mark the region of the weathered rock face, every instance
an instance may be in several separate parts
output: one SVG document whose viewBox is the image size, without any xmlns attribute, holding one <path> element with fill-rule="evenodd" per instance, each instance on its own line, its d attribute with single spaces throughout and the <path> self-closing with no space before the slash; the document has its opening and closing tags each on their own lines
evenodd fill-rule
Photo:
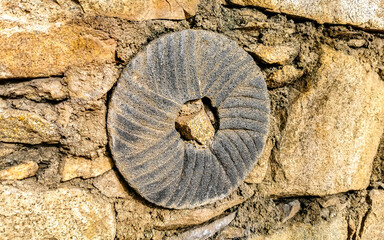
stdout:
<svg viewBox="0 0 384 240">
<path fill-rule="evenodd" d="M 371 209 L 368 211 L 366 219 L 365 219 L 361 235 L 361 240 L 375 240 L 384 239 L 384 191 L 380 190 L 372 190 L 369 195 L 370 200 L 372 204 Z"/>
<path fill-rule="evenodd" d="M 111 159 L 105 156 L 101 156 L 97 158 L 92 160 L 79 157 L 67 157 L 63 160 L 62 167 L 62 171 L 61 173 L 62 177 L 62 181 L 67 181 L 74 178 L 81 177 L 85 179 L 98 176 L 106 172 L 112 168 L 113 164 Z"/>
<path fill-rule="evenodd" d="M 302 223 L 300 224 L 295 224 L 275 233 L 268 235 L 254 236 L 249 239 L 253 240 L 296 240 L 300 239 L 321 240 L 346 240 L 348 235 L 348 225 L 344 218 L 340 217 L 337 217 L 328 222 L 321 222 L 314 225 Z"/>
<path fill-rule="evenodd" d="M 34 113 L 26 111 L 18 110 L 8 110 L 0 109 L 0 141 L 8 142 L 25 143 L 31 144 L 48 143 L 57 143 L 60 138 L 57 126 L 51 122 L 46 120 L 42 117 Z"/>
<path fill-rule="evenodd" d="M 369 29 L 384 30 L 384 21 L 382 13 L 384 10 L 384 3 L 380 0 L 361 0 L 350 2 L 352 1 L 336 0 L 317 0 L 309 2 L 305 0 L 298 0 L 294 1 L 290 0 L 230 0 L 229 2 L 233 4 L 245 6 L 255 6 L 265 8 L 274 12 L 281 12 L 289 15 L 302 17 L 315 20 L 320 23 L 347 24 Z"/>
<path fill-rule="evenodd" d="M 84 239 L 114 239 L 116 229 L 114 212 L 111 204 L 102 201 L 94 197 L 86 191 L 74 188 L 61 188 L 54 190 L 46 191 L 18 189 L 14 187 L 1 185 L 0 188 L 0 231 L 3 239 L 69 239 L 73 238 Z"/>
<path fill-rule="evenodd" d="M 97 0 L 80 0 L 79 2 L 86 13 L 94 15 L 113 17 L 117 17 L 130 20 L 139 21 L 154 19 L 185 19 L 195 15 L 200 0 L 131 0 L 118 2 L 105 0 L 101 1 Z"/>
<path fill-rule="evenodd" d="M 38 170 L 38 164 L 32 161 L 28 161 L 23 163 L 0 170 L 0 180 L 18 180 L 33 176 L 35 175 L 37 170 Z"/>
<path fill-rule="evenodd" d="M 291 107 L 285 128 L 282 132 L 282 137 L 277 146 L 275 161 L 279 167 L 274 173 L 274 181 L 262 185 L 263 192 L 272 195 L 284 196 L 301 195 L 325 195 L 352 190 L 364 189 L 368 186 L 372 164 L 384 127 L 384 84 L 375 72 L 361 64 L 356 58 L 334 50 L 324 47 L 318 70 L 313 74 L 310 80 L 311 87 L 308 92 L 302 94 Z"/>
<path fill-rule="evenodd" d="M 102 63 L 114 61 L 114 55 L 116 44 L 114 40 L 108 38 L 108 36 L 102 32 L 85 27 L 68 23 L 74 14 L 72 10 L 65 11 L 66 2 L 59 8 L 55 3 L 41 0 L 18 4 L 14 2 L 7 0 L 0 2 L 0 79 L 9 78 L 29 78 L 62 75 L 69 66 L 79 66 L 97 62 Z M 76 9 L 72 7 L 67 6 L 71 9 Z M 40 7 L 45 4 L 45 8 Z"/>
</svg>

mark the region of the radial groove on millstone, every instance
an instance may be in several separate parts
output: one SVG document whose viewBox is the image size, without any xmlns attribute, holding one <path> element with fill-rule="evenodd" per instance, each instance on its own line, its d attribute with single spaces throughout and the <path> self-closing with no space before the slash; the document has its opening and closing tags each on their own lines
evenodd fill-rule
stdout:
<svg viewBox="0 0 384 240">
<path fill-rule="evenodd" d="M 164 36 L 152 42 L 129 63 L 123 71 L 114 90 L 109 104 L 108 119 L 108 130 L 112 155 L 120 172 L 130 185 L 146 199 L 160 206 L 179 209 L 196 207 L 213 202 L 226 196 L 240 184 L 255 165 L 264 147 L 269 125 L 269 100 L 266 84 L 259 69 L 249 55 L 233 41 L 222 35 L 206 31 L 192 30 L 185 30 Z M 182 140 L 180 135 L 175 129 L 175 122 L 182 105 L 187 102 L 207 97 L 215 111 L 218 123 L 213 142 L 205 148 L 199 148 L 189 142 Z"/>
</svg>

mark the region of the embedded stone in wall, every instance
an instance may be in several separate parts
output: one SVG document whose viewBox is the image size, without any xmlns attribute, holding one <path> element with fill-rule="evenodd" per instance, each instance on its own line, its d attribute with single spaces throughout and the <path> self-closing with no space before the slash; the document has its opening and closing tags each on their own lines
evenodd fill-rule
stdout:
<svg viewBox="0 0 384 240">
<path fill-rule="evenodd" d="M 267 86 L 270 88 L 276 88 L 284 86 L 289 84 L 296 80 L 302 76 L 304 72 L 303 70 L 300 70 L 295 67 L 291 65 L 287 65 L 271 73 L 267 78 Z"/>
<path fill-rule="evenodd" d="M 214 202 L 227 196 L 238 187 L 253 168 L 263 150 L 269 129 L 270 102 L 266 84 L 261 72 L 252 57 L 248 54 L 233 41 L 222 35 L 213 32 L 194 30 L 185 30 L 166 35 L 152 42 L 129 63 L 123 71 L 111 98 L 108 113 L 108 125 L 111 153 L 121 174 L 134 189 L 147 200 L 158 205 L 170 208 L 191 208 Z M 196 141 L 209 142 L 214 133 L 213 143 L 203 147 L 182 139 L 175 126 L 175 120 L 184 104 L 200 98 L 207 108 L 212 108 L 213 117 L 219 119 L 216 133 L 207 115 L 204 120 L 193 122 L 197 125 L 194 137 Z"/>
<path fill-rule="evenodd" d="M 361 240 L 379 240 L 384 239 L 384 191 L 380 190 L 373 190 L 369 193 L 369 197 L 371 204 L 371 209 L 368 211 L 367 216 L 363 223 L 363 227 L 361 236 Z"/>
<path fill-rule="evenodd" d="M 38 169 L 38 164 L 35 162 L 31 161 L 28 161 L 0 170 L 0 180 L 19 180 L 27 178 L 35 175 Z"/>
<path fill-rule="evenodd" d="M 80 66 L 96 62 L 114 62 L 116 44 L 114 40 L 110 39 L 104 34 L 98 31 L 74 25 L 67 25 L 58 23 L 54 24 L 47 24 L 33 30 L 33 21 L 30 25 L 20 27 L 16 23 L 15 27 L 12 21 L 12 24 L 0 24 L 0 79 L 11 78 L 29 78 L 62 75 L 69 66 Z"/>
<path fill-rule="evenodd" d="M 67 150 L 70 155 L 79 156 L 90 158 L 95 158 L 98 156 L 98 152 L 105 149 L 107 143 L 106 120 L 106 106 L 103 99 L 95 100 L 85 100 L 75 99 L 77 100 L 64 102 L 56 106 L 59 113 L 59 117 L 57 121 L 61 133 L 63 137 L 60 141 L 63 147 Z"/>
<path fill-rule="evenodd" d="M 79 2 L 86 13 L 93 15 L 112 17 L 116 17 L 136 21 L 140 21 L 154 19 L 175 19 L 175 20 L 188 18 L 192 16 L 196 13 L 200 0 L 134 0 L 122 1 L 94 0 L 79 0 Z"/>
<path fill-rule="evenodd" d="M 320 220 L 322 221 L 314 224 L 306 223 L 293 223 L 293 225 L 287 226 L 282 230 L 276 232 L 269 235 L 259 235 L 253 236 L 248 239 L 253 240 L 296 240 L 300 239 L 323 240 L 343 240 L 347 239 L 348 233 L 348 225 L 345 219 L 339 216 L 327 221 Z"/>
<path fill-rule="evenodd" d="M 0 231 L 3 239 L 95 239 L 104 240 L 115 239 L 116 227 L 114 210 L 111 204 L 93 196 L 85 190 L 74 188 L 61 188 L 47 191 L 41 190 L 26 190 L 27 185 L 23 190 L 10 186 L 6 186 L 0 185 Z M 30 189 L 35 189 L 31 186 Z"/>
<path fill-rule="evenodd" d="M 274 12 L 279 12 L 294 16 L 302 17 L 315 20 L 319 23 L 344 24 L 356 26 L 367 29 L 378 30 L 384 30 L 384 17 L 383 19 L 384 3 L 382 0 L 359 0 L 355 1 L 333 0 L 315 0 L 311 1 L 303 0 L 294 0 L 296 1 L 288 0 L 229 0 L 229 3 L 244 6 L 254 6 L 264 8 Z"/>
<path fill-rule="evenodd" d="M 347 55 L 342 52 L 333 50 L 328 47 L 323 47 L 318 69 L 308 80 L 310 87 L 308 91 L 299 96 L 296 102 L 290 107 L 286 124 L 283 130 L 274 155 L 276 163 L 273 174 L 273 179 L 261 185 L 261 190 L 268 195 L 288 196 L 297 195 L 326 195 L 353 190 L 365 189 L 368 185 L 371 173 L 372 162 L 376 154 L 380 139 L 384 129 L 384 83 L 370 67 L 360 62 L 357 58 Z"/>
<path fill-rule="evenodd" d="M 60 138 L 57 126 L 38 115 L 34 113 L 26 111 L 20 110 L 16 110 L 0 109 L 0 141 L 6 142 L 21 143 L 33 144 L 48 143 L 58 143 Z"/>
<path fill-rule="evenodd" d="M 45 100 L 56 101 L 60 101 L 65 99 L 69 97 L 68 90 L 63 84 L 61 78 L 45 78 L 43 79 L 37 79 L 25 82 L 15 83 L 0 85 L 0 96 L 3 96 L 9 98 L 25 97 L 27 99 L 39 102 Z"/>
<path fill-rule="evenodd" d="M 253 45 L 252 45 L 246 50 L 264 63 L 269 64 L 275 64 L 284 65 L 291 62 L 298 54 L 299 52 L 299 46 L 298 44 L 290 43 L 286 43 L 288 44 L 284 44 L 273 46 L 269 46 L 261 44 Z"/>
<path fill-rule="evenodd" d="M 109 170 L 109 171 L 98 177 L 94 179 L 93 184 L 96 188 L 100 190 L 100 192 L 108 197 L 130 198 L 130 193 L 127 188 L 126 188 L 118 177 L 114 170 Z"/>
<path fill-rule="evenodd" d="M 105 156 L 101 156 L 93 160 L 88 159 L 79 157 L 66 157 L 63 161 L 63 167 L 61 175 L 62 175 L 62 181 L 67 181 L 74 178 L 81 177 L 85 179 L 98 176 L 106 172 L 112 168 L 113 164 L 111 159 Z"/>
<path fill-rule="evenodd" d="M 105 96 L 108 91 L 112 88 L 114 84 L 117 80 L 119 73 L 118 68 L 112 64 L 108 64 L 94 65 L 79 67 L 71 67 L 65 72 L 65 76 L 64 80 L 68 86 L 69 94 L 71 99 L 92 100 L 96 100 L 100 99 Z"/>
<path fill-rule="evenodd" d="M 263 152 L 260 157 L 260 158 L 253 169 L 247 177 L 246 176 L 245 182 L 250 183 L 261 183 L 264 179 L 268 169 L 269 164 L 269 160 L 274 143 L 271 139 L 268 139 L 264 148 Z"/>
</svg>

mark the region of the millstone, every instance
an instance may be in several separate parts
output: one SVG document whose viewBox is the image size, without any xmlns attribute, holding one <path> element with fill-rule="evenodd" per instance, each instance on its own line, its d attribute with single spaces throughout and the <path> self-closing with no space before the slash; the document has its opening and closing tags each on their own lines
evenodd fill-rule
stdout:
<svg viewBox="0 0 384 240">
<path fill-rule="evenodd" d="M 265 81 L 259 69 L 252 58 L 233 41 L 222 35 L 206 31 L 191 30 L 168 34 L 153 41 L 125 67 L 112 94 L 108 114 L 108 127 L 110 148 L 117 167 L 125 179 L 142 197 L 155 204 L 169 208 L 191 208 L 213 202 L 226 196 L 239 185 L 253 168 L 264 147 L 269 125 L 269 99 Z M 212 141 L 208 147 L 200 148 L 190 142 L 183 139 L 175 127 L 175 120 L 184 103 L 202 98 L 209 99 L 212 107 L 216 110 L 218 125 Z"/>
</svg>

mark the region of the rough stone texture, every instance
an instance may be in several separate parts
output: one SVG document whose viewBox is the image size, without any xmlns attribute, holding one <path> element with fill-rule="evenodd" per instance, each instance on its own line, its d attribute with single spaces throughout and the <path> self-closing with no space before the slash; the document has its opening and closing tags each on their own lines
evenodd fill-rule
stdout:
<svg viewBox="0 0 384 240">
<path fill-rule="evenodd" d="M 316 0 L 309 2 L 305 0 L 294 0 L 296 1 L 288 0 L 229 0 L 230 3 L 245 6 L 255 6 L 268 9 L 269 11 L 285 13 L 289 15 L 312 19 L 320 23 L 345 24 L 356 26 L 363 28 L 375 30 L 384 30 L 384 17 L 383 19 L 384 3 L 380 0 L 359 0 L 355 1 L 335 0 Z"/>
<path fill-rule="evenodd" d="M 314 225 L 306 223 L 294 223 L 293 225 L 289 226 L 282 230 L 272 234 L 268 235 L 264 235 L 254 236 L 248 239 L 253 240 L 296 240 L 300 239 L 311 240 L 347 240 L 348 234 L 348 225 L 345 219 L 341 217 L 337 217 L 327 222 L 323 221 Z"/>
<path fill-rule="evenodd" d="M 369 198 L 371 202 L 371 209 L 367 213 L 365 221 L 363 223 L 363 227 L 361 235 L 361 240 L 377 240 L 384 239 L 384 191 L 380 190 L 372 190 L 369 194 Z"/>
<path fill-rule="evenodd" d="M 0 232 L 3 239 L 104 239 L 114 239 L 116 230 L 115 217 L 112 205 L 94 197 L 86 191 L 74 188 L 62 188 L 47 191 L 19 189 L 14 187 L 0 185 Z"/>
<path fill-rule="evenodd" d="M 128 190 L 123 184 L 114 171 L 115 170 L 109 170 L 109 171 L 102 175 L 94 179 L 93 183 L 96 188 L 100 190 L 100 192 L 108 197 L 110 197 L 129 198 L 130 195 Z"/>
<path fill-rule="evenodd" d="M 302 195 L 325 195 L 354 190 L 365 189 L 369 183 L 372 164 L 384 127 L 384 83 L 373 70 L 359 62 L 355 57 L 324 47 L 319 68 L 313 74 L 309 81 L 311 85 L 309 91 L 301 95 L 289 110 L 289 115 L 280 141 L 277 146 L 275 160 L 278 167 L 274 172 L 274 181 L 263 184 L 261 190 L 267 194 L 283 196 Z"/>
<path fill-rule="evenodd" d="M 66 71 L 64 80 L 68 86 L 69 94 L 72 99 L 91 100 L 96 100 L 100 99 L 106 95 L 106 94 L 112 87 L 117 80 L 119 73 L 117 67 L 111 64 L 105 64 L 103 65 L 93 65 L 82 67 L 71 67 Z"/>
<path fill-rule="evenodd" d="M 15 98 L 24 96 L 27 99 L 39 102 L 45 100 L 56 101 L 60 101 L 65 99 L 69 97 L 68 90 L 63 84 L 60 78 L 47 78 L 43 79 L 38 79 L 25 82 L 0 85 L 0 96 L 11 98 Z"/>
<path fill-rule="evenodd" d="M 275 64 L 284 65 L 291 62 L 298 54 L 299 52 L 299 45 L 292 43 L 288 44 L 273 46 L 268 46 L 261 44 L 256 45 L 252 45 L 246 50 L 253 55 L 255 55 L 258 59 L 264 63 L 269 64 Z"/>
<path fill-rule="evenodd" d="M 60 137 L 58 131 L 57 126 L 38 115 L 34 113 L 26 111 L 17 110 L 0 109 L 0 141 L 8 142 L 21 143 L 33 144 L 46 143 L 55 143 L 59 142 Z"/>
<path fill-rule="evenodd" d="M 184 139 L 190 140 L 194 140 L 201 144 L 206 146 L 212 143 L 213 138 L 215 133 L 215 129 L 212 125 L 211 121 L 206 112 L 204 108 L 203 103 L 199 99 L 199 105 L 200 107 L 198 111 L 191 114 L 183 114 L 177 117 L 175 121 L 176 128 Z M 184 104 L 183 106 L 181 111 L 183 111 Z"/>
<path fill-rule="evenodd" d="M 57 110 L 59 113 L 59 117 L 57 121 L 61 134 L 63 137 L 60 142 L 65 150 L 67 150 L 70 155 L 79 156 L 90 158 L 96 158 L 101 150 L 105 149 L 107 143 L 106 120 L 106 106 L 103 99 L 95 101 L 67 101 L 57 105 Z"/>
<path fill-rule="evenodd" d="M 224 228 L 235 218 L 236 214 L 236 212 L 234 212 L 222 218 L 218 219 L 211 223 L 191 230 L 189 230 L 181 234 L 176 237 L 172 237 L 169 239 L 174 240 L 202 240 L 207 239 Z"/>
<path fill-rule="evenodd" d="M 267 84 L 268 88 L 276 88 L 284 86 L 291 83 L 296 80 L 302 76 L 304 72 L 291 65 L 286 65 L 267 76 Z"/>
<path fill-rule="evenodd" d="M 131 186 L 146 199 L 158 205 L 173 208 L 189 208 L 206 204 L 225 197 L 241 183 L 254 166 L 263 149 L 268 132 L 269 122 L 269 98 L 264 80 L 259 69 L 251 57 L 233 41 L 223 36 L 205 31 L 187 30 L 166 35 L 150 43 L 143 52 L 139 53 L 123 71 L 111 99 L 108 114 L 108 126 L 111 151 L 117 167 Z M 217 112 L 220 123 L 213 142 L 208 148 L 201 149 L 183 141 L 175 128 L 175 120 L 183 104 L 188 101 L 199 99 L 207 97 Z"/>
<path fill-rule="evenodd" d="M 28 161 L 23 163 L 0 170 L 0 180 L 19 180 L 30 177 L 35 175 L 38 169 L 38 164 L 32 161 Z"/>
<path fill-rule="evenodd" d="M 79 0 L 79 2 L 86 13 L 93 15 L 98 15 L 102 16 L 115 17 L 136 21 L 140 21 L 152 19 L 185 19 L 195 15 L 200 0 L 137 0 L 119 1 L 121 2 L 102 0 L 103 1 L 95 0 Z"/>
<path fill-rule="evenodd" d="M 145 232 L 153 228 L 160 230 L 186 228 L 192 226 L 201 224 L 222 214 L 226 210 L 242 203 L 252 196 L 254 192 L 245 186 L 242 186 L 241 195 L 237 193 L 233 193 L 228 197 L 212 205 L 205 206 L 197 209 L 179 210 L 171 210 L 154 207 L 153 205 L 149 205 L 144 201 L 135 197 L 131 192 L 129 198 L 118 201 L 115 206 L 117 214 L 117 239 L 143 239 Z"/>
<path fill-rule="evenodd" d="M 61 174 L 62 178 L 62 181 L 67 181 L 74 178 L 81 177 L 85 179 L 98 176 L 110 170 L 113 166 L 112 160 L 105 156 L 101 156 L 93 160 L 91 160 L 79 157 L 66 157 L 63 161 L 63 165 Z"/>
<path fill-rule="evenodd" d="M 13 24 L 9 26 L 0 26 L 0 79 L 9 78 L 28 78 L 58 75 L 62 75 L 69 66 L 77 65 L 78 66 L 89 64 L 93 62 L 113 62 L 116 43 L 112 40 L 107 38 L 100 32 L 75 25 L 49 26 L 41 27 L 43 31 L 27 29 L 22 30 L 18 29 L 12 32 L 12 28 L 16 28 Z"/>
</svg>

